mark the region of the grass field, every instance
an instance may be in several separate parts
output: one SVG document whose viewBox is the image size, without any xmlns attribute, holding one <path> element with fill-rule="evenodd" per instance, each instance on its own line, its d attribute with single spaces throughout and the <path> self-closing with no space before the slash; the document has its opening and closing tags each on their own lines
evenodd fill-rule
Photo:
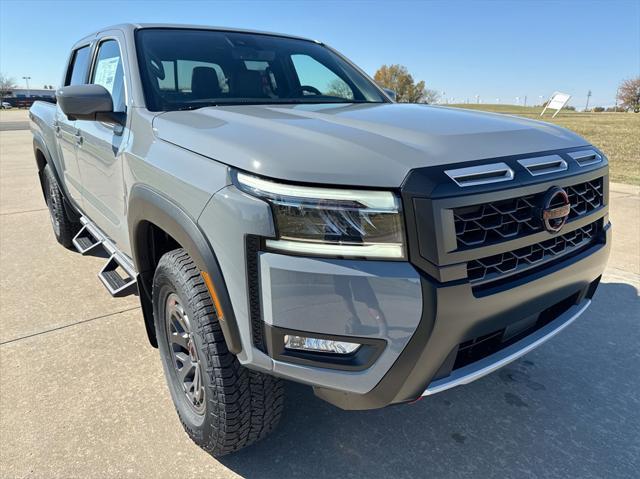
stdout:
<svg viewBox="0 0 640 479">
<path fill-rule="evenodd" d="M 544 120 L 567 128 L 577 133 L 602 150 L 608 157 L 610 164 L 610 177 L 611 181 L 640 185 L 640 114 L 626 113 L 587 113 L 567 111 L 561 111 L 555 119 L 551 118 L 552 113 L 546 112 Z M 542 108 L 538 107 L 527 107 L 512 105 L 471 104 L 449 105 L 450 106 L 508 114 L 538 119 Z"/>
</svg>

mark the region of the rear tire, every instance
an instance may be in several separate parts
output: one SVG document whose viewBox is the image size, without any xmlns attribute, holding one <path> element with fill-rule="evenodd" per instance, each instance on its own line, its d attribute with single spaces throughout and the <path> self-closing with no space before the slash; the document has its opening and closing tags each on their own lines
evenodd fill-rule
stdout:
<svg viewBox="0 0 640 479">
<path fill-rule="evenodd" d="M 243 368 L 234 355 L 228 351 L 212 300 L 198 269 L 188 254 L 181 248 L 162 255 L 154 276 L 152 294 L 156 335 L 168 386 L 179 417 L 186 432 L 196 444 L 213 456 L 222 456 L 250 445 L 268 435 L 278 424 L 283 407 L 284 393 L 281 379 Z"/>
<path fill-rule="evenodd" d="M 43 171 L 43 185 L 46 203 L 48 208 L 53 230 L 57 241 L 66 248 L 72 249 L 72 240 L 80 229 L 80 224 L 71 220 L 64 200 L 64 196 L 50 165 L 46 164 Z"/>
</svg>

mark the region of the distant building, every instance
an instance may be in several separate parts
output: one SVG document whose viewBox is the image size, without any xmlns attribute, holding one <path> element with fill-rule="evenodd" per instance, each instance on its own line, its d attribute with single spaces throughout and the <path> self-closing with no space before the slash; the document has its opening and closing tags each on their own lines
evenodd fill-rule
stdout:
<svg viewBox="0 0 640 479">
<path fill-rule="evenodd" d="M 55 90 L 52 89 L 16 88 L 7 92 L 3 96 L 2 101 L 8 102 L 14 107 L 30 107 L 34 101 L 47 101 L 55 103 Z"/>
</svg>

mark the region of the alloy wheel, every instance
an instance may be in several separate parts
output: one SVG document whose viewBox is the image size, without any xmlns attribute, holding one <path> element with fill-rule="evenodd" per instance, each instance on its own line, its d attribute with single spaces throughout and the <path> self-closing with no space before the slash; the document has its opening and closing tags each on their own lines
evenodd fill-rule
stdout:
<svg viewBox="0 0 640 479">
<path fill-rule="evenodd" d="M 204 414 L 205 406 L 205 391 L 204 387 L 202 365 L 199 359 L 191 325 L 187 314 L 177 294 L 171 292 L 166 301 L 165 312 L 167 336 L 172 361 L 178 381 L 181 386 L 189 404 L 196 413 L 200 415 Z"/>
</svg>

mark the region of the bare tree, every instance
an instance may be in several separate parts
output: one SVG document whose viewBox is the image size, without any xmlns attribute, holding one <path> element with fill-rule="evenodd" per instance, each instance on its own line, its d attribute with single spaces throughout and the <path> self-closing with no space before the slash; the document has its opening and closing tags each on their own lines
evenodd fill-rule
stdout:
<svg viewBox="0 0 640 479">
<path fill-rule="evenodd" d="M 325 95 L 332 96 L 347 99 L 353 99 L 353 93 L 351 89 L 345 82 L 340 79 L 335 79 L 328 85 L 329 89 Z"/>
<path fill-rule="evenodd" d="M 8 77 L 0 72 L 0 97 L 4 98 L 9 93 L 16 88 L 15 78 Z"/>
<path fill-rule="evenodd" d="M 637 113 L 640 112 L 640 77 L 624 80 L 619 86 L 617 98 L 622 108 L 627 111 L 631 110 Z"/>
<path fill-rule="evenodd" d="M 438 91 L 431 89 L 425 88 L 424 91 L 424 99 L 423 97 L 424 103 L 433 104 L 437 103 L 440 99 L 440 95 Z"/>
<path fill-rule="evenodd" d="M 390 66 L 384 65 L 377 70 L 374 77 L 375 81 L 381 86 L 396 91 L 396 99 L 398 102 L 419 103 L 430 102 L 427 100 L 437 98 L 437 92 L 426 89 L 424 80 L 416 83 L 406 67 L 402 65 L 395 64 Z"/>
</svg>

